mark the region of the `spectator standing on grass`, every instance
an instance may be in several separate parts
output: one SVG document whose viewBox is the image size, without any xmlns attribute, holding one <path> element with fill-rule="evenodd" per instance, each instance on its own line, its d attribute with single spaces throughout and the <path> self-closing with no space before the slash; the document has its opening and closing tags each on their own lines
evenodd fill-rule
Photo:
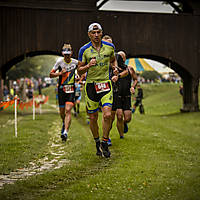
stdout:
<svg viewBox="0 0 200 200">
<path fill-rule="evenodd" d="M 3 89 L 4 101 L 8 101 L 9 99 L 9 91 L 7 85 L 4 85 Z"/>
<path fill-rule="evenodd" d="M 31 80 L 28 80 L 27 89 L 27 95 L 28 99 L 32 99 L 33 97 L 33 86 Z"/>
<path fill-rule="evenodd" d="M 40 77 L 38 80 L 38 92 L 41 97 L 42 94 L 42 79 Z"/>
<path fill-rule="evenodd" d="M 68 134 L 71 122 L 71 111 L 74 105 L 75 91 L 75 71 L 77 67 L 79 61 L 71 57 L 73 52 L 72 53 L 72 49 L 71 44 L 64 44 L 62 50 L 62 55 L 65 57 L 58 58 L 53 68 L 50 73 L 50 78 L 52 78 L 59 77 L 58 90 L 58 98 L 60 113 L 61 118 L 63 122 L 62 128 L 61 131 L 61 135 L 62 141 L 66 141 L 68 137 Z"/>
<path fill-rule="evenodd" d="M 10 91 L 10 99 L 13 99 L 14 97 L 14 90 L 13 86 L 11 86 Z"/>
<path fill-rule="evenodd" d="M 136 101 L 133 106 L 132 111 L 132 113 L 135 113 L 136 107 L 142 104 L 143 94 L 143 90 L 140 85 L 141 84 L 137 84 L 137 92 Z"/>
<path fill-rule="evenodd" d="M 74 116 L 76 117 L 80 112 L 80 105 L 81 97 L 82 85 L 82 81 L 78 75 L 76 76 L 75 89 L 75 97 L 74 112 Z"/>
<path fill-rule="evenodd" d="M 181 84 L 179 87 L 179 92 L 182 97 L 183 95 L 183 86 Z"/>
</svg>

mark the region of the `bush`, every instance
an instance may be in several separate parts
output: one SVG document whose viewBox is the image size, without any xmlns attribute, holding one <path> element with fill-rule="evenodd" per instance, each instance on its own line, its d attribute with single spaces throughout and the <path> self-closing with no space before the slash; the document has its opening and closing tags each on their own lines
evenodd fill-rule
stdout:
<svg viewBox="0 0 200 200">
<path fill-rule="evenodd" d="M 149 79 L 155 81 L 155 80 L 160 78 L 161 77 L 161 73 L 160 75 L 157 71 L 145 71 L 141 74 L 141 78 L 142 76 L 145 80 Z"/>
</svg>

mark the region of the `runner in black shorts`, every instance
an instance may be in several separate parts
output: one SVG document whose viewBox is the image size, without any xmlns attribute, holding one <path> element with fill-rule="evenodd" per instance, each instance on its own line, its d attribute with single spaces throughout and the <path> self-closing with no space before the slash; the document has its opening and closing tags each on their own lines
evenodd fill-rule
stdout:
<svg viewBox="0 0 200 200">
<path fill-rule="evenodd" d="M 65 107 L 65 103 L 67 102 L 71 102 L 73 104 L 74 103 L 75 95 L 74 93 L 70 94 L 64 92 L 63 89 L 64 88 L 59 88 L 58 91 L 58 95 L 59 107 Z"/>
<path fill-rule="evenodd" d="M 66 141 L 68 136 L 68 132 L 70 127 L 71 121 L 71 109 L 72 109 L 74 105 L 75 91 L 75 69 L 77 68 L 78 64 L 78 60 L 71 58 L 72 54 L 72 48 L 70 44 L 64 44 L 63 48 L 62 49 L 62 53 L 64 57 L 58 58 L 53 68 L 50 73 L 50 78 L 58 77 L 59 75 L 58 92 L 58 98 L 60 113 L 60 115 L 63 121 L 63 124 L 61 132 L 61 137 L 63 141 Z"/>
<path fill-rule="evenodd" d="M 128 75 L 124 77 L 119 78 L 118 83 L 119 81 L 119 88 L 118 86 L 119 91 L 118 91 L 117 110 L 117 128 L 120 135 L 120 138 L 123 139 L 124 137 L 124 132 L 125 134 L 128 130 L 128 128 L 127 123 L 131 121 L 131 93 L 135 93 L 135 87 L 137 83 L 137 77 L 135 72 L 133 68 L 129 66 L 127 66 Z M 121 52 L 118 52 L 119 56 L 117 60 L 118 60 L 118 65 L 120 68 L 120 65 L 125 65 L 126 56 L 124 52 L 123 51 L 119 51 Z M 120 61 L 123 59 L 123 62 Z M 133 83 L 132 85 L 132 81 L 133 79 Z"/>
<path fill-rule="evenodd" d="M 111 114 L 112 116 L 112 120 L 110 130 L 112 129 L 112 125 L 115 119 L 116 112 L 117 108 L 118 94 L 118 81 L 116 81 L 120 78 L 118 77 L 126 76 L 128 74 L 128 70 L 127 72 L 126 68 L 120 68 L 119 67 L 117 63 L 116 64 L 115 62 L 115 66 L 118 66 L 118 68 L 117 73 L 113 71 L 112 66 L 110 66 L 110 76 L 112 81 L 113 95 L 113 101 Z M 112 39 L 109 35 L 105 35 L 102 39 L 104 41 L 112 43 Z M 111 140 L 111 138 L 109 138 L 108 143 L 109 147 L 110 146 L 112 145 Z M 115 54 L 115 57 L 118 58 L 119 55 L 117 54 Z M 123 66 L 121 65 L 123 67 L 125 66 L 123 64 Z M 116 60 L 116 62 L 117 62 L 117 58 Z M 123 60 L 122 61 L 123 63 Z"/>
</svg>

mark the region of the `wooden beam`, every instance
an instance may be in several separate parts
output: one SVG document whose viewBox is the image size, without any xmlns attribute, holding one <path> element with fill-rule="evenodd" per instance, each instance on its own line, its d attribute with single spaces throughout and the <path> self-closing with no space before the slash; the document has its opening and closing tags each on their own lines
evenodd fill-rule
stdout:
<svg viewBox="0 0 200 200">
<path fill-rule="evenodd" d="M 94 0 L 87 0 L 89 1 L 82 0 L 84 1 L 78 0 L 61 0 L 53 1 L 45 0 L 47 1 L 30 0 L 24 1 L 26 0 L 20 0 L 16 2 L 17 1 L 11 0 L 1 0 L 0 2 L 0 6 L 3 7 L 8 7 L 25 8 L 42 9 L 61 10 L 83 11 L 92 11 L 96 10 L 96 1 Z"/>
</svg>

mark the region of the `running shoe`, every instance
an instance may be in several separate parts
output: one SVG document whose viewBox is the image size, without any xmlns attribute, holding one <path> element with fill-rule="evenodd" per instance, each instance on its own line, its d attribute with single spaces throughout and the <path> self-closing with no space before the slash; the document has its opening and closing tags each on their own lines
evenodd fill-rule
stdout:
<svg viewBox="0 0 200 200">
<path fill-rule="evenodd" d="M 68 136 L 65 132 L 64 137 L 65 135 L 65 142 L 67 140 Z"/>
<path fill-rule="evenodd" d="M 124 136 L 120 136 L 120 139 L 124 139 Z"/>
<path fill-rule="evenodd" d="M 128 127 L 127 123 L 124 122 L 124 133 L 127 133 L 128 131 Z"/>
<path fill-rule="evenodd" d="M 96 142 L 96 148 L 97 150 L 96 155 L 98 156 L 102 156 L 102 152 L 100 148 L 100 141 Z"/>
<path fill-rule="evenodd" d="M 105 158 L 109 158 L 111 153 L 110 152 L 108 148 L 108 143 L 103 141 L 102 143 L 101 141 L 101 148 L 103 152 L 103 154 Z"/>
<path fill-rule="evenodd" d="M 107 143 L 108 143 L 108 146 L 112 146 L 111 140 L 110 137 Z"/>
<path fill-rule="evenodd" d="M 61 137 L 62 141 L 67 141 L 65 139 L 65 135 L 63 134 L 61 134 Z"/>
<path fill-rule="evenodd" d="M 61 137 L 62 141 L 66 141 L 68 136 L 66 133 L 64 134 L 62 134 Z"/>
</svg>

